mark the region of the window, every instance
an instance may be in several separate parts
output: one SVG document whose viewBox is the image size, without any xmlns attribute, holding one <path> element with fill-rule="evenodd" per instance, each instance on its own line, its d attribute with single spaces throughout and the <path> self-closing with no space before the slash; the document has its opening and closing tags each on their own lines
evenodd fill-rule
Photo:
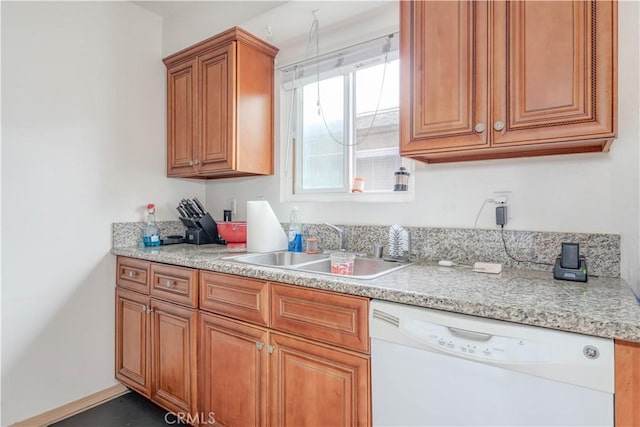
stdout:
<svg viewBox="0 0 640 427">
<path fill-rule="evenodd" d="M 359 46 L 331 54 L 327 57 L 315 59 L 281 70 L 281 80 L 285 88 L 283 100 L 289 97 L 292 108 L 289 119 L 290 155 L 293 162 L 290 185 L 292 194 L 351 193 L 355 177 L 364 179 L 364 193 L 393 194 L 394 172 L 406 162 L 399 155 L 399 62 L 397 49 L 392 44 L 393 37 L 386 37 Z"/>
</svg>

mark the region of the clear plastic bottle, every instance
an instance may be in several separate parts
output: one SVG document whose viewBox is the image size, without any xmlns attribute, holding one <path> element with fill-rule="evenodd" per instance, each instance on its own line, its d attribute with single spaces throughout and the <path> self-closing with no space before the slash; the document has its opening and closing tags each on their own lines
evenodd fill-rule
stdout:
<svg viewBox="0 0 640 427">
<path fill-rule="evenodd" d="M 294 207 L 291 213 L 290 218 L 288 229 L 288 250 L 292 252 L 303 252 L 303 241 L 302 224 L 299 211 L 297 207 Z"/>
<path fill-rule="evenodd" d="M 147 205 L 147 213 L 146 224 L 143 229 L 143 240 L 144 246 L 159 246 L 161 242 L 160 241 L 159 233 L 155 217 L 155 205 L 151 203 Z"/>
</svg>

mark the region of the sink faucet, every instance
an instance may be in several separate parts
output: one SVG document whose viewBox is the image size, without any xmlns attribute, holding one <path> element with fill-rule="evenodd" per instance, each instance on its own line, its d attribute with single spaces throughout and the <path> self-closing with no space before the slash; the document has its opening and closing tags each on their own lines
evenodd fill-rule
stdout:
<svg viewBox="0 0 640 427">
<path fill-rule="evenodd" d="M 337 232 L 340 241 L 339 250 L 344 251 L 342 250 L 346 251 L 348 246 L 347 242 L 347 238 L 346 231 L 334 225 L 328 223 L 324 223 L 324 224 L 332 229 Z"/>
</svg>

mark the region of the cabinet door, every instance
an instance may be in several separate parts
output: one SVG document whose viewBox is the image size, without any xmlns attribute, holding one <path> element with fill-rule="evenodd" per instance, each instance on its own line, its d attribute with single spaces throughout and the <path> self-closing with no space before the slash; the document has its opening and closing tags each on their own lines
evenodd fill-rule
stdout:
<svg viewBox="0 0 640 427">
<path fill-rule="evenodd" d="M 369 382 L 370 358 L 353 353 L 334 349 L 280 334 L 271 334 L 270 343 L 274 350 L 270 357 L 270 394 L 271 426 L 370 426 L 370 386 Z"/>
<path fill-rule="evenodd" d="M 622 426 L 635 427 L 640 426 L 640 410 L 637 408 L 640 403 L 640 343 L 627 342 L 616 340 L 615 345 L 615 418 L 617 426 Z"/>
<path fill-rule="evenodd" d="M 401 85 L 400 114 L 400 149 L 402 155 L 410 156 L 422 153 L 488 147 L 488 123 L 487 49 L 488 41 L 487 2 L 451 1 L 400 1 L 401 21 L 400 25 Z"/>
<path fill-rule="evenodd" d="M 196 113 L 197 101 L 197 62 L 195 59 L 172 66 L 167 72 L 167 176 L 193 175 L 194 170 L 195 155 L 194 151 L 197 147 L 196 141 L 197 135 L 197 117 Z"/>
<path fill-rule="evenodd" d="M 175 412 L 184 412 L 195 415 L 197 408 L 196 404 L 197 394 L 197 311 L 152 299 L 151 304 L 152 311 L 151 334 L 152 363 L 151 399 L 168 409 Z"/>
<path fill-rule="evenodd" d="M 138 391 L 148 397 L 150 393 L 149 344 L 149 329 L 148 322 L 149 316 L 147 312 L 150 302 L 149 297 L 132 291 L 116 288 L 116 341 L 115 345 L 116 351 L 116 378 L 128 386 Z"/>
<path fill-rule="evenodd" d="M 214 413 L 215 425 L 230 426 L 267 426 L 267 330 L 214 315 L 201 313 L 200 328 L 201 333 L 200 344 L 200 389 L 201 397 L 200 412 L 206 415 Z"/>
<path fill-rule="evenodd" d="M 615 1 L 520 1 L 492 2 L 495 29 L 493 50 L 494 58 L 492 131 L 494 144 L 498 146 L 555 143 L 584 139 L 613 137 L 615 133 L 614 114 L 615 73 L 614 62 L 616 58 L 615 38 L 613 33 L 616 5 Z M 601 146 L 595 151 L 603 151 Z"/>
<path fill-rule="evenodd" d="M 199 109 L 201 128 L 198 162 L 198 172 L 202 174 L 221 171 L 229 171 L 235 168 L 236 153 L 235 148 L 235 86 L 236 80 L 235 71 L 235 59 L 236 43 L 233 42 L 225 46 L 199 56 L 198 61 L 201 99 L 199 105 Z"/>
</svg>

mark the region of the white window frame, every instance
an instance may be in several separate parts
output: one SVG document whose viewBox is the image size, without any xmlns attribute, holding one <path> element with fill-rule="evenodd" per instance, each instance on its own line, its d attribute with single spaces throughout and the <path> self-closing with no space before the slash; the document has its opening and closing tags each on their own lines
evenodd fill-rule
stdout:
<svg viewBox="0 0 640 427">
<path fill-rule="evenodd" d="M 301 96 L 302 84 L 288 90 L 282 86 L 281 73 L 276 73 L 276 88 L 280 88 L 276 94 L 277 107 L 280 113 L 280 123 L 279 132 L 281 165 L 284 166 L 280 174 L 280 201 L 304 202 L 415 202 L 415 163 L 412 159 L 401 158 L 401 164 L 410 172 L 409 183 L 409 190 L 398 192 L 392 190 L 368 191 L 365 185 L 365 191 L 361 193 L 350 193 L 351 182 L 345 181 L 345 186 L 334 189 L 310 189 L 302 190 L 301 185 L 301 174 L 296 174 L 295 168 L 302 156 L 297 154 L 296 141 L 300 140 L 301 129 L 296 129 L 291 132 L 292 140 L 288 141 L 291 111 L 290 106 L 292 99 L 296 109 L 294 117 L 300 117 L 302 103 L 295 98 Z M 354 119 L 352 112 L 352 92 L 355 86 L 350 77 L 344 77 L 344 103 L 345 115 L 352 123 Z M 343 154 L 349 160 L 344 162 L 344 172 L 346 177 L 350 177 L 352 168 L 355 167 L 355 151 L 345 144 Z M 351 136 L 347 132 L 352 132 L 353 124 L 345 122 L 343 134 L 351 141 Z M 388 151 L 394 149 L 387 148 L 380 151 Z"/>
</svg>

